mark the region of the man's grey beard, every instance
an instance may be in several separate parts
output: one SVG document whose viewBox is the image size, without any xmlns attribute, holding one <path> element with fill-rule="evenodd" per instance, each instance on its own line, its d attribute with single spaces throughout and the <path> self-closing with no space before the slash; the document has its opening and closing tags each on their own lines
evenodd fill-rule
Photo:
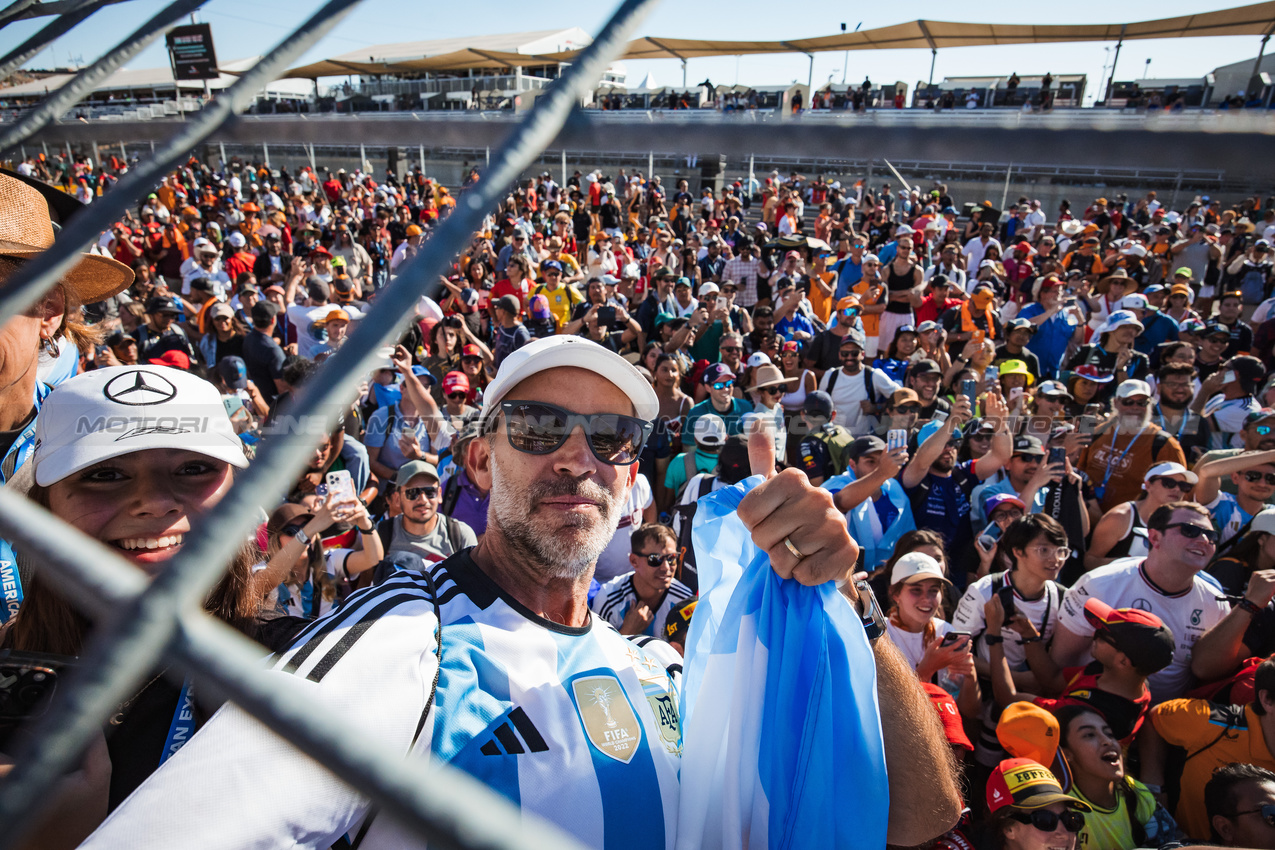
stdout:
<svg viewBox="0 0 1275 850">
<path fill-rule="evenodd" d="M 504 472 L 493 454 L 490 459 L 492 480 L 489 506 L 501 534 L 510 548 L 531 567 L 548 578 L 575 580 L 591 568 L 615 535 L 619 520 L 619 503 L 611 494 L 590 480 L 559 477 L 550 482 L 536 481 L 523 489 L 516 486 Z M 602 516 L 597 522 L 584 515 L 568 516 L 572 528 L 584 530 L 584 539 L 555 532 L 536 523 L 530 515 L 533 506 L 542 499 L 562 496 L 583 497 L 600 504 Z"/>
<path fill-rule="evenodd" d="M 1121 433 L 1135 433 L 1144 428 L 1150 423 L 1151 417 L 1151 411 L 1149 407 L 1136 414 L 1122 413 L 1118 418 L 1118 426 Z"/>
</svg>

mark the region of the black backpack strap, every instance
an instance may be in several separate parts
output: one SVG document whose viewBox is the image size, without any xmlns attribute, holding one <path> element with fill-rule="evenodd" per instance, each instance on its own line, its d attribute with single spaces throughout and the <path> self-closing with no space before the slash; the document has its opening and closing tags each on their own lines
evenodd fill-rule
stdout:
<svg viewBox="0 0 1275 850">
<path fill-rule="evenodd" d="M 393 518 L 384 520 L 376 526 L 376 533 L 380 539 L 384 551 L 388 551 L 393 537 Z"/>
<path fill-rule="evenodd" d="M 826 392 L 831 396 L 840 373 L 840 367 L 835 367 L 829 380 Z"/>
<path fill-rule="evenodd" d="M 387 441 L 395 426 L 398 416 L 397 404 L 391 404 L 387 409 L 387 415 L 385 437 Z"/>
<path fill-rule="evenodd" d="M 1153 435 L 1152 450 L 1152 462 L 1156 462 L 1160 453 L 1168 444 L 1171 436 L 1161 428 Z"/>
<path fill-rule="evenodd" d="M 875 388 L 874 379 L 875 370 L 870 366 L 864 366 L 864 377 L 867 400 L 874 406 L 878 404 L 878 395 Z"/>
<path fill-rule="evenodd" d="M 460 532 L 460 523 L 441 513 L 440 518 L 444 524 L 444 532 L 452 548 L 452 554 L 459 553 L 464 547 Z"/>
<path fill-rule="evenodd" d="M 460 494 L 459 469 L 450 476 L 445 486 L 439 509 L 439 512 L 444 515 L 450 515 L 454 510 Z"/>
</svg>

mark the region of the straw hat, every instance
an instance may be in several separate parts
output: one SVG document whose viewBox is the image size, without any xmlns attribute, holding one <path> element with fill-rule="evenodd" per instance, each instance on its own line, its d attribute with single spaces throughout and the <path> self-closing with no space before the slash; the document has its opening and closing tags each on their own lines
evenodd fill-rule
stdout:
<svg viewBox="0 0 1275 850">
<path fill-rule="evenodd" d="M 1127 285 L 1135 283 L 1124 268 L 1116 268 L 1112 273 L 1101 279 L 1097 283 L 1094 287 L 1094 291 L 1098 294 L 1105 294 L 1113 281 L 1118 281 Z"/>
<path fill-rule="evenodd" d="M 16 179 L 0 174 L 0 256 L 33 259 L 55 244 L 48 206 L 40 192 Z M 93 303 L 119 293 L 132 283 L 135 275 L 127 266 L 113 259 L 95 254 L 82 254 L 80 262 L 62 277 L 62 283 L 80 303 Z"/>
<path fill-rule="evenodd" d="M 764 364 L 757 367 L 754 372 L 754 382 L 747 390 L 752 392 L 762 387 L 795 382 L 797 378 L 786 378 L 779 367 L 769 364 Z"/>
</svg>

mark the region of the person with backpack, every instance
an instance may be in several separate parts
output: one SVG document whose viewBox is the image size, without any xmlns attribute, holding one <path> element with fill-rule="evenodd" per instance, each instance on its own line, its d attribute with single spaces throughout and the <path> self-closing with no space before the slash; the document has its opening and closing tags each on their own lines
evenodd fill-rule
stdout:
<svg viewBox="0 0 1275 850">
<path fill-rule="evenodd" d="M 845 428 L 856 436 L 862 436 L 873 432 L 878 424 L 878 416 L 884 409 L 885 403 L 900 386 L 883 371 L 864 365 L 865 338 L 862 332 L 852 328 L 843 338 L 839 350 L 842 368 L 827 370 L 820 382 L 818 389 L 828 394 Z"/>
<path fill-rule="evenodd" d="M 1095 433 L 1092 443 L 1082 451 L 1077 469 L 1087 475 L 1103 512 L 1135 499 L 1141 494 L 1145 472 L 1155 464 L 1171 462 L 1185 466 L 1186 459 L 1178 440 L 1151 420 L 1151 391 L 1147 382 L 1137 379 L 1129 379 L 1121 382 L 1117 388 L 1114 401 L 1115 415 Z"/>
<path fill-rule="evenodd" d="M 710 413 L 699 417 L 695 420 L 692 433 L 695 443 L 694 449 L 680 453 L 669 462 L 665 476 L 665 487 L 679 502 L 690 480 L 700 473 L 712 473 L 716 469 L 721 449 L 728 436 L 726 424 L 720 416 Z"/>
<path fill-rule="evenodd" d="M 1258 239 L 1247 253 L 1240 254 L 1228 265 L 1226 271 L 1230 278 L 1229 288 L 1240 292 L 1244 305 L 1258 305 L 1271 295 L 1272 281 L 1275 274 L 1275 264 L 1272 260 L 1271 244 L 1265 239 Z"/>
<path fill-rule="evenodd" d="M 462 550 L 477 545 L 477 538 L 472 528 L 462 521 L 450 518 L 441 512 L 442 490 L 436 466 L 422 460 L 413 460 L 398 468 L 395 482 L 401 495 L 402 514 L 379 523 L 376 531 L 382 541 L 387 561 L 394 561 L 397 553 L 408 553 L 419 556 L 426 564 L 440 562 Z M 378 566 L 373 578 L 373 583 L 380 584 L 390 571 Z"/>
<path fill-rule="evenodd" d="M 800 416 L 800 427 L 805 435 L 800 442 L 796 465 L 804 471 L 813 485 L 819 486 L 832 477 L 845 472 L 848 461 L 848 451 L 855 438 L 846 429 L 835 423 L 837 413 L 827 392 L 815 391 L 806 396 Z"/>
<path fill-rule="evenodd" d="M 724 487 L 732 486 L 750 475 L 750 465 L 746 436 L 741 434 L 726 438 L 717 457 L 716 466 L 710 471 L 697 474 L 687 482 L 679 501 L 672 509 L 672 526 L 678 537 L 679 551 L 682 555 L 682 572 L 678 579 L 698 593 L 697 562 L 692 536 L 693 519 L 700 499 Z"/>
</svg>

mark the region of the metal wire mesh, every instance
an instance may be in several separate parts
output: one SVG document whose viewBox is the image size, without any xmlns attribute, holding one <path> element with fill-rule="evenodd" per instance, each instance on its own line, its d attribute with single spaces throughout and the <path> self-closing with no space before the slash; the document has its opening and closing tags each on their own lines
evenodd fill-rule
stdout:
<svg viewBox="0 0 1275 850">
<path fill-rule="evenodd" d="M 97 629 L 76 670 L 16 757 L 17 765 L 0 791 L 0 850 L 18 843 L 37 817 L 55 782 L 70 769 L 103 722 L 158 664 L 170 662 L 192 676 L 199 685 L 236 702 L 423 837 L 441 846 L 461 848 L 576 847 L 556 829 L 524 821 L 517 809 L 465 775 L 444 765 L 415 762 L 373 741 L 354 742 L 287 681 L 263 671 L 259 648 L 202 612 L 199 604 L 239 545 L 254 529 L 260 507 L 276 504 L 303 467 L 313 444 L 303 436 L 278 435 L 272 438 L 218 506 L 186 538 L 182 551 L 149 586 L 117 555 L 16 494 L 0 490 L 0 534 L 38 554 L 41 572 L 78 607 L 97 617 Z M 483 182 L 459 199 L 457 208 L 415 258 L 405 264 L 346 343 L 302 389 L 291 415 L 314 426 L 308 433 L 326 432 L 334 427 L 346 398 L 352 398 L 359 376 L 373 366 L 376 349 L 397 339 L 422 295 L 514 179 L 555 138 L 574 106 L 624 47 L 655 0 L 625 0 L 595 40 L 495 150 Z M 188 155 L 189 151 L 228 123 L 264 85 L 331 29 L 358 0 L 330 0 L 233 85 L 62 231 L 54 248 L 29 263 L 0 290 L 0 323 L 9 320 L 40 298 L 76 260 L 78 252 Z M 171 5 L 69 85 L 79 84 L 161 30 L 179 2 Z M 27 140 L 38 119 L 14 135 L 14 144 Z"/>
</svg>

